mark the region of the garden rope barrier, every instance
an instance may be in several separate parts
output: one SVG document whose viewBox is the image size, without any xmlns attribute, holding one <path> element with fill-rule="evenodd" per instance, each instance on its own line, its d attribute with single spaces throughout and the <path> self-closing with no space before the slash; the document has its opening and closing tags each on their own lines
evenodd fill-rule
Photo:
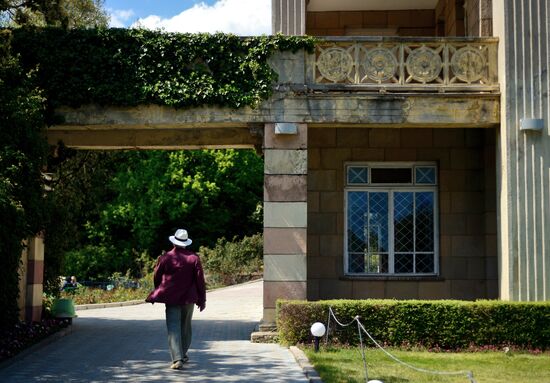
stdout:
<svg viewBox="0 0 550 383">
<path fill-rule="evenodd" d="M 331 318 L 341 327 L 348 327 L 355 322 L 357 322 L 358 331 L 362 355 L 366 378 L 367 383 L 368 381 L 368 373 L 363 343 L 362 332 L 364 332 L 373 343 L 392 360 L 402 365 L 418 372 L 436 375 L 452 375 L 456 376 L 463 375 L 472 383 L 477 383 L 473 376 L 473 372 L 468 370 L 454 371 L 445 371 L 426 369 L 414 366 L 401 360 L 386 350 L 374 339 L 361 322 L 358 315 L 353 318 L 349 323 L 343 323 L 338 320 L 331 307 L 329 307 L 329 313 L 327 322 L 327 326 L 325 344 L 327 344 L 328 340 Z"/>
</svg>

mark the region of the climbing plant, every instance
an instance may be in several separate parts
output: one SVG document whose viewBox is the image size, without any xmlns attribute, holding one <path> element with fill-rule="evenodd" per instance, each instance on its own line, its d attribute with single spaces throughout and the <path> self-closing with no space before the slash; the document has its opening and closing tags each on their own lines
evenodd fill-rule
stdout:
<svg viewBox="0 0 550 383">
<path fill-rule="evenodd" d="M 46 147 L 43 136 L 43 122 L 44 100 L 40 91 L 34 83 L 34 73 L 22 70 L 16 57 L 12 55 L 9 47 L 10 35 L 0 31 L 0 140 L 1 144 L 0 149 L 0 306 L 2 310 L 0 317 L 0 328 L 10 324 L 17 320 L 18 312 L 17 305 L 20 259 L 23 248 L 23 240 L 40 231 L 44 217 L 42 180 L 40 171 L 46 155 Z"/>
<path fill-rule="evenodd" d="M 309 37 L 286 36 L 280 35 L 242 38 L 231 34 L 183 34 L 135 29 L 83 29 L 65 30 L 53 28 L 21 28 L 14 31 L 14 48 L 21 56 L 22 63 L 29 69 L 39 65 L 38 74 L 40 85 L 44 90 L 50 106 L 55 107 L 62 105 L 75 106 L 93 103 L 104 105 L 123 105 L 156 104 L 179 108 L 213 105 L 235 108 L 257 105 L 260 101 L 269 97 L 277 75 L 268 64 L 268 58 L 277 50 L 313 49 L 313 39 Z"/>
</svg>

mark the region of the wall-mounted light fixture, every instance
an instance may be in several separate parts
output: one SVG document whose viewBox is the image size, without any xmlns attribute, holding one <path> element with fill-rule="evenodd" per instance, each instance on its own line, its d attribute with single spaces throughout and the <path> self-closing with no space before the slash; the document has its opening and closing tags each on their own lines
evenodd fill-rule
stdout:
<svg viewBox="0 0 550 383">
<path fill-rule="evenodd" d="M 298 129 L 297 124 L 293 123 L 275 123 L 275 134 L 278 135 L 294 135 L 298 134 Z"/>
<path fill-rule="evenodd" d="M 531 118 L 522 118 L 524 119 L 520 119 L 520 130 L 523 131 L 542 131 L 544 128 L 544 121 L 543 119 Z"/>
</svg>

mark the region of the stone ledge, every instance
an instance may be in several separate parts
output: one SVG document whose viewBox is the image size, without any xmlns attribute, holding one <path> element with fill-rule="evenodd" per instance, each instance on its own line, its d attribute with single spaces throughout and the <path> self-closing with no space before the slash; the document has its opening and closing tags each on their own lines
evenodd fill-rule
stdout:
<svg viewBox="0 0 550 383">
<path fill-rule="evenodd" d="M 344 281 L 410 281 L 433 282 L 440 282 L 447 280 L 443 277 L 439 276 L 373 276 L 369 275 L 361 276 L 353 276 L 344 276 L 339 278 L 339 280 Z"/>
<path fill-rule="evenodd" d="M 253 332 L 251 335 L 251 342 L 254 343 L 278 343 L 279 335 L 277 331 L 256 331 L 258 332 Z"/>
<path fill-rule="evenodd" d="M 105 303 L 91 304 L 75 305 L 75 310 L 79 310 L 96 309 L 100 308 L 119 307 L 135 305 L 143 304 L 148 303 L 143 300 L 134 300 L 130 301 L 118 302 Z"/>
<path fill-rule="evenodd" d="M 302 369 L 306 377 L 310 383 L 323 383 L 319 375 L 309 361 L 309 360 L 305 354 L 302 350 L 295 346 L 290 346 L 290 350 L 297 362 Z"/>
</svg>

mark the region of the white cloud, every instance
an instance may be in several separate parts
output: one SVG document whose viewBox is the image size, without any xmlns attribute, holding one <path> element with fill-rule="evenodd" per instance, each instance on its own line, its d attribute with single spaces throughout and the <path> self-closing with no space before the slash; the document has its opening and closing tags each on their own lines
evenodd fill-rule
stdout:
<svg viewBox="0 0 550 383">
<path fill-rule="evenodd" d="M 135 13 L 132 9 L 124 10 L 107 9 L 108 15 L 109 13 L 110 19 L 109 26 L 116 28 L 122 28 L 126 26 L 129 19 L 133 17 Z"/>
<path fill-rule="evenodd" d="M 204 3 L 199 3 L 175 16 L 164 19 L 156 15 L 152 15 L 139 19 L 131 26 L 151 29 L 162 29 L 171 32 L 208 32 L 212 33 L 217 32 L 233 33 L 239 35 L 258 35 L 271 33 L 271 0 L 220 0 L 210 6 Z"/>
</svg>

